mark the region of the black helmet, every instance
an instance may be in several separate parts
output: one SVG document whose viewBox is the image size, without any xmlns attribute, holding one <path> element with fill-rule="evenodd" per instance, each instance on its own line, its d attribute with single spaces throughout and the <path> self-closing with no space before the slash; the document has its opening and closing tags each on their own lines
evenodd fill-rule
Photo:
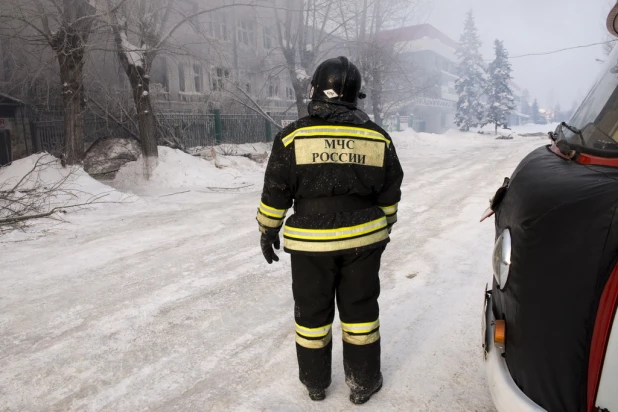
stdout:
<svg viewBox="0 0 618 412">
<path fill-rule="evenodd" d="M 310 98 L 314 101 L 321 101 L 348 106 L 356 107 L 359 98 L 365 98 L 364 94 L 360 93 L 361 85 L 362 81 L 360 72 L 356 66 L 345 57 L 341 56 L 340 57 L 326 60 L 319 65 L 314 74 L 311 82 L 312 88 L 310 94 Z"/>
<path fill-rule="evenodd" d="M 613 36 L 618 36 L 618 1 L 615 6 L 611 10 L 607 20 L 607 28 Z"/>
</svg>

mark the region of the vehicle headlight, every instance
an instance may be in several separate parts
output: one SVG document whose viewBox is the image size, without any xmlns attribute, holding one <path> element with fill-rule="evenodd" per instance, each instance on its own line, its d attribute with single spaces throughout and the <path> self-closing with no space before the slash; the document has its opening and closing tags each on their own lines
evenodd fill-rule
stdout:
<svg viewBox="0 0 618 412">
<path fill-rule="evenodd" d="M 511 237 L 509 229 L 505 229 L 500 235 L 495 244 L 493 254 L 493 269 L 494 277 L 501 290 L 506 286 L 509 274 L 511 262 Z"/>
</svg>

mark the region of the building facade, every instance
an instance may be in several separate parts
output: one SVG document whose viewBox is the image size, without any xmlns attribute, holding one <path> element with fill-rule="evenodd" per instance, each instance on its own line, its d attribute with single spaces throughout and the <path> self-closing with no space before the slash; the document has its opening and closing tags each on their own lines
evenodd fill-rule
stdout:
<svg viewBox="0 0 618 412">
<path fill-rule="evenodd" d="M 207 13 L 193 19 L 181 29 L 175 37 L 178 44 L 182 44 L 186 53 L 166 53 L 158 57 L 153 63 L 151 83 L 155 100 L 160 110 L 177 112 L 194 111 L 201 106 L 209 108 L 220 108 L 234 101 L 252 99 L 266 111 L 273 113 L 296 113 L 295 95 L 284 58 L 279 47 L 275 10 L 267 8 L 235 7 Z M 186 1 L 196 10 L 205 8 L 212 2 L 197 1 Z"/>
<path fill-rule="evenodd" d="M 419 132 L 442 133 L 452 127 L 455 116 L 457 96 L 455 89 L 455 83 L 458 78 L 457 71 L 457 59 L 455 54 L 458 44 L 430 24 L 422 24 L 382 32 L 380 38 L 384 43 L 394 48 L 413 73 L 412 77 L 416 79 L 422 79 L 413 95 L 398 108 L 399 115 L 413 116 L 413 129 Z"/>
</svg>

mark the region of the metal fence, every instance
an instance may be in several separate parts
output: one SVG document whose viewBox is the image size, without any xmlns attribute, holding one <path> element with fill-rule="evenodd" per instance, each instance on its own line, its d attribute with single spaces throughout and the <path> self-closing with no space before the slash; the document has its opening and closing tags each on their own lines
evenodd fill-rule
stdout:
<svg viewBox="0 0 618 412">
<path fill-rule="evenodd" d="M 158 119 L 162 134 L 169 136 L 174 136 L 184 144 L 186 148 L 200 147 L 223 144 L 237 144 L 266 142 L 271 141 L 280 130 L 279 126 L 295 120 L 294 116 L 278 115 L 272 116 L 277 125 L 256 114 L 224 114 L 217 111 L 211 114 L 187 114 L 165 113 L 159 115 Z M 100 138 L 111 137 L 130 138 L 139 134 L 134 122 L 127 122 L 121 125 L 115 122 L 110 122 L 103 118 L 87 117 L 84 121 L 84 142 L 86 150 L 95 141 Z M 50 121 L 40 121 L 32 124 L 35 141 L 33 146 L 38 150 L 43 150 L 51 152 L 59 152 L 62 148 L 64 133 L 64 124 L 62 119 Z"/>
</svg>

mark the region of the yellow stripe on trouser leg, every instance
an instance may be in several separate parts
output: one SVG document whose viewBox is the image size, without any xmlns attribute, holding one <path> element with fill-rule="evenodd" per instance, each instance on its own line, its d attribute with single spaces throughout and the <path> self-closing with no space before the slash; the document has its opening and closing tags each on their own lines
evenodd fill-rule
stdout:
<svg viewBox="0 0 618 412">
<path fill-rule="evenodd" d="M 332 324 L 331 324 L 316 328 L 310 328 L 304 327 L 296 323 L 296 333 L 305 337 L 312 338 L 319 338 L 324 337 L 330 332 Z"/>
<path fill-rule="evenodd" d="M 318 339 L 307 339 L 303 337 L 296 334 L 296 343 L 303 347 L 310 349 L 320 349 L 326 347 L 332 339 L 332 333 L 330 329 L 326 336 L 322 338 Z"/>
<path fill-rule="evenodd" d="M 373 343 L 380 339 L 379 329 L 380 323 L 378 318 L 376 321 L 364 323 L 341 323 L 343 333 L 342 337 L 345 342 L 356 345 L 365 345 Z"/>
<path fill-rule="evenodd" d="M 367 345 L 375 342 L 380 339 L 380 334 L 378 329 L 374 332 L 369 334 L 363 335 L 356 335 L 345 332 L 343 332 L 342 337 L 343 341 L 355 345 Z"/>
<path fill-rule="evenodd" d="M 344 332 L 357 333 L 355 334 L 369 333 L 376 329 L 380 327 L 379 318 L 376 321 L 364 323 L 347 323 L 341 322 L 342 329 Z"/>
</svg>

